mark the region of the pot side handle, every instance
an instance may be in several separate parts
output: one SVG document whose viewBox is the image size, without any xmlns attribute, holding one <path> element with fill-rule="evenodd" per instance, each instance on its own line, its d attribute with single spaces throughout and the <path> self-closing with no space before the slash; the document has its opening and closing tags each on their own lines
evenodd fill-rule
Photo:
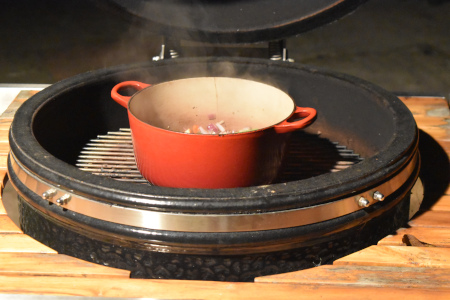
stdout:
<svg viewBox="0 0 450 300">
<path fill-rule="evenodd" d="M 299 129 L 304 128 L 311 124 L 316 118 L 317 112 L 315 109 L 307 107 L 297 107 L 293 113 L 289 118 L 282 122 L 274 126 L 275 131 L 278 133 L 286 133 L 294 131 Z M 289 121 L 290 120 L 298 118 L 302 118 L 301 120 Z"/>
<path fill-rule="evenodd" d="M 133 88 L 139 91 L 151 85 L 149 84 L 148 84 L 136 81 L 124 81 L 114 86 L 112 90 L 111 91 L 111 95 L 112 99 L 121 105 L 126 108 L 128 107 L 128 103 L 131 98 L 130 96 L 125 96 L 118 94 L 121 89 L 129 88 Z"/>
</svg>

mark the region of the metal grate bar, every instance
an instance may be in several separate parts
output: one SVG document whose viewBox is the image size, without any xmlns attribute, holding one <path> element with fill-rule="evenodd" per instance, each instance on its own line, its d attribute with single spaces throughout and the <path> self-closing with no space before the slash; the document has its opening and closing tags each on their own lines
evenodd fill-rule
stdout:
<svg viewBox="0 0 450 300">
<path fill-rule="evenodd" d="M 98 176 L 110 177 L 117 180 L 138 183 L 149 183 L 142 176 L 137 168 L 134 155 L 131 136 L 131 131 L 128 129 L 120 129 L 120 131 L 108 132 L 107 135 L 98 135 L 96 139 L 89 141 L 80 153 L 76 165 L 81 170 L 86 171 Z"/>
</svg>

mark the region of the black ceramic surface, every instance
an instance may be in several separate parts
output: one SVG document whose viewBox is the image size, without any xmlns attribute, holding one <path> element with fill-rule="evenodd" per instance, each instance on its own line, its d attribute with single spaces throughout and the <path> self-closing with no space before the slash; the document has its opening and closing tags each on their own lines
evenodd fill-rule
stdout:
<svg viewBox="0 0 450 300">
<path fill-rule="evenodd" d="M 212 254 L 206 255 L 159 252 L 144 248 L 135 242 L 125 244 L 120 237 L 112 238 L 108 235 L 98 239 L 98 234 L 72 226 L 66 224 L 33 208 L 28 202 L 20 198 L 20 219 L 22 230 L 29 235 L 61 253 L 96 263 L 113 267 L 130 270 L 132 277 L 143 278 L 176 279 L 208 280 L 227 281 L 252 281 L 255 277 L 294 271 L 331 263 L 337 259 L 374 244 L 383 237 L 393 232 L 407 222 L 409 209 L 409 192 L 395 205 L 379 215 L 359 224 L 341 220 L 340 224 L 348 229 L 334 233 L 323 228 L 316 233 L 315 237 L 301 243 L 295 248 L 275 252 L 251 253 L 237 255 L 229 254 Z M 141 243 L 149 242 L 142 238 Z M 185 239 L 186 244 L 193 242 Z"/>
<path fill-rule="evenodd" d="M 110 0 L 102 5 L 108 4 L 107 8 L 121 16 L 126 16 L 134 23 L 139 23 L 146 30 L 174 38 L 189 40 L 198 40 L 211 43 L 251 43 L 265 41 L 278 40 L 299 34 L 335 20 L 353 11 L 367 0 L 280 0 L 276 1 L 270 0 L 188 0 L 167 0 L 163 1 L 153 0 Z"/>
</svg>

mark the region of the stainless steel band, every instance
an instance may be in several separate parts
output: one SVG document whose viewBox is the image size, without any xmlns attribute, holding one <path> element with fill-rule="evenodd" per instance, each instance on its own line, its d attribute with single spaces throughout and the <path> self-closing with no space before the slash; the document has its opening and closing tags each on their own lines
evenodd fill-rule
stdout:
<svg viewBox="0 0 450 300">
<path fill-rule="evenodd" d="M 110 222 L 149 229 L 170 231 L 187 232 L 236 232 L 270 230 L 301 226 L 320 222 L 343 216 L 357 211 L 383 200 L 402 186 L 409 178 L 418 163 L 418 153 L 416 153 L 409 163 L 394 177 L 374 188 L 353 196 L 348 197 L 324 204 L 305 208 L 262 213 L 242 214 L 224 214 L 174 213 L 137 209 L 104 203 L 80 196 L 71 191 L 64 190 L 57 186 L 52 186 L 30 172 L 10 153 L 10 160 L 12 168 L 20 182 L 33 192 L 44 199 L 65 209 L 90 217 Z"/>
</svg>

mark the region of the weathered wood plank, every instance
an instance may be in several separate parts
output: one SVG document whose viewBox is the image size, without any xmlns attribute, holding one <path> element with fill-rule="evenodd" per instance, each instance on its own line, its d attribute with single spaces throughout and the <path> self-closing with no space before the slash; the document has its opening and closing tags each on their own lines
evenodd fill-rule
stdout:
<svg viewBox="0 0 450 300">
<path fill-rule="evenodd" d="M 6 122 L 12 122 L 12 120 L 17 110 L 22 104 L 25 101 L 17 98 L 16 98 L 8 107 L 2 114 L 0 118 L 4 120 Z"/>
<path fill-rule="evenodd" d="M 3 233 L 23 233 L 19 227 L 6 215 L 0 215 L 0 232 Z"/>
<path fill-rule="evenodd" d="M 378 246 L 372 246 L 334 261 L 334 265 L 354 265 L 377 266 L 402 267 L 418 267 L 444 269 L 449 269 L 450 273 L 450 248 L 426 247 L 398 246 Z"/>
<path fill-rule="evenodd" d="M 399 98 L 408 108 L 415 116 L 419 115 L 420 116 L 428 116 L 432 117 L 434 116 L 438 116 L 442 117 L 449 116 L 449 109 L 448 104 L 445 98 L 441 97 L 419 97 L 415 96 L 407 97 L 409 96 L 403 97 L 400 96 Z"/>
<path fill-rule="evenodd" d="M 8 156 L 9 155 L 0 153 L 0 173 L 8 171 L 7 170 L 7 164 Z"/>
<path fill-rule="evenodd" d="M 2 215 L 6 215 L 6 210 L 4 206 L 2 201 L 1 200 L 0 198 L 0 216 Z"/>
<path fill-rule="evenodd" d="M 429 210 L 434 211 L 445 211 L 450 212 L 450 195 L 442 195 L 439 200 L 431 206 Z M 446 193 L 450 192 L 447 189 Z"/>
<path fill-rule="evenodd" d="M 8 141 L 9 134 L 10 124 L 6 123 L 0 121 L 0 140 L 3 141 Z"/>
<path fill-rule="evenodd" d="M 1 141 L 0 139 L 0 153 L 5 154 L 7 154 L 8 153 L 10 149 L 9 142 L 7 141 Z"/>
<path fill-rule="evenodd" d="M 0 182 L 1 182 L 0 186 L 1 192 L 0 194 L 3 195 L 3 190 L 5 183 L 6 185 L 7 175 L 6 170 L 1 171 L 0 169 Z M 3 204 L 2 198 L 0 195 L 0 216 L 5 215 L 6 215 L 6 210 Z"/>
<path fill-rule="evenodd" d="M 446 99 L 439 97 L 399 97 L 408 108 L 409 108 L 413 115 L 419 128 L 421 129 L 434 138 L 439 143 L 442 145 L 444 150 L 448 153 L 450 150 L 446 141 L 449 141 L 450 132 L 448 128 L 450 113 L 449 107 Z"/>
<path fill-rule="evenodd" d="M 419 128 L 426 132 L 429 135 L 437 141 L 442 140 L 446 140 L 444 139 L 448 138 L 448 134 L 447 129 L 443 128 L 445 127 L 429 126 L 421 126 L 419 123 Z"/>
<path fill-rule="evenodd" d="M 0 130 L 4 131 L 8 131 L 11 125 L 13 118 L 8 118 L 4 116 L 3 117 L 3 113 L 0 117 Z"/>
<path fill-rule="evenodd" d="M 446 228 L 450 228 L 450 211 L 427 211 L 423 212 L 420 212 L 414 217 L 409 221 L 408 225 L 412 227 L 433 227 Z"/>
<path fill-rule="evenodd" d="M 399 95 L 398 98 L 403 101 L 406 105 L 414 104 L 415 103 L 419 105 L 426 105 L 424 104 L 431 105 L 447 105 L 446 99 L 444 97 L 440 96 L 417 96 L 413 95 L 409 96 L 405 96 Z"/>
<path fill-rule="evenodd" d="M 0 275 L 46 276 L 75 277 L 92 277 L 129 278 L 130 271 L 122 270 L 104 266 L 88 262 L 62 254 L 34 253 L 0 253 Z"/>
<path fill-rule="evenodd" d="M 370 286 L 382 288 L 393 288 L 401 286 L 411 288 L 450 288 L 450 272 L 446 269 L 416 268 L 396 267 L 359 266 L 347 265 L 325 265 L 315 268 L 293 272 L 256 278 L 255 282 L 286 283 L 295 283 L 309 285 L 322 285 L 357 286 Z"/>
<path fill-rule="evenodd" d="M 9 145 L 9 129 L 1 130 L 0 128 L 0 141 L 1 143 L 5 143 Z"/>
<path fill-rule="evenodd" d="M 5 170 L 0 170 L 0 184 L 1 188 L 4 188 L 6 183 L 7 183 L 8 177 L 7 179 L 8 174 L 7 176 L 7 171 Z"/>
<path fill-rule="evenodd" d="M 6 170 L 2 171 L 0 171 L 0 180 L 1 184 L 0 186 L 1 192 L 0 194 L 3 195 L 3 190 L 7 176 Z M 6 210 L 3 204 L 2 198 L 0 195 L 0 216 L 2 215 L 6 215 Z"/>
<path fill-rule="evenodd" d="M 41 253 L 57 253 L 56 251 L 42 244 L 25 234 L 17 233 L 0 233 L 0 252 L 18 252 Z"/>
<path fill-rule="evenodd" d="M 434 127 L 439 127 L 443 129 L 445 132 L 445 126 L 448 125 L 448 124 L 445 118 L 441 117 L 420 116 L 419 116 L 414 116 L 416 122 L 421 129 L 425 128 Z"/>
<path fill-rule="evenodd" d="M 422 227 L 414 227 L 410 228 L 402 228 L 397 230 L 395 234 L 387 236 L 378 242 L 378 245 L 394 245 L 392 246 L 400 245 L 398 246 L 404 245 L 402 240 L 404 235 L 408 234 L 413 236 L 422 242 L 433 245 L 439 247 L 450 247 L 450 228 Z"/>
<path fill-rule="evenodd" d="M 364 299 L 397 299 L 401 298 L 414 299 L 448 299 L 449 290 L 444 288 L 423 289 L 405 288 L 396 287 L 392 288 L 358 287 L 326 286 L 294 284 L 248 283 L 236 283 L 199 281 L 165 280 L 123 279 L 79 278 L 20 276 L 0 276 L 0 293 L 44 294 L 95 297 L 157 298 L 166 299 L 259 299 L 331 299 L 335 300 Z"/>
<path fill-rule="evenodd" d="M 0 119 L 5 120 L 7 123 L 8 119 L 11 122 L 18 108 L 29 98 L 39 92 L 39 91 L 24 90 L 22 91 L 21 91 L 2 114 L 0 117 Z"/>
</svg>

